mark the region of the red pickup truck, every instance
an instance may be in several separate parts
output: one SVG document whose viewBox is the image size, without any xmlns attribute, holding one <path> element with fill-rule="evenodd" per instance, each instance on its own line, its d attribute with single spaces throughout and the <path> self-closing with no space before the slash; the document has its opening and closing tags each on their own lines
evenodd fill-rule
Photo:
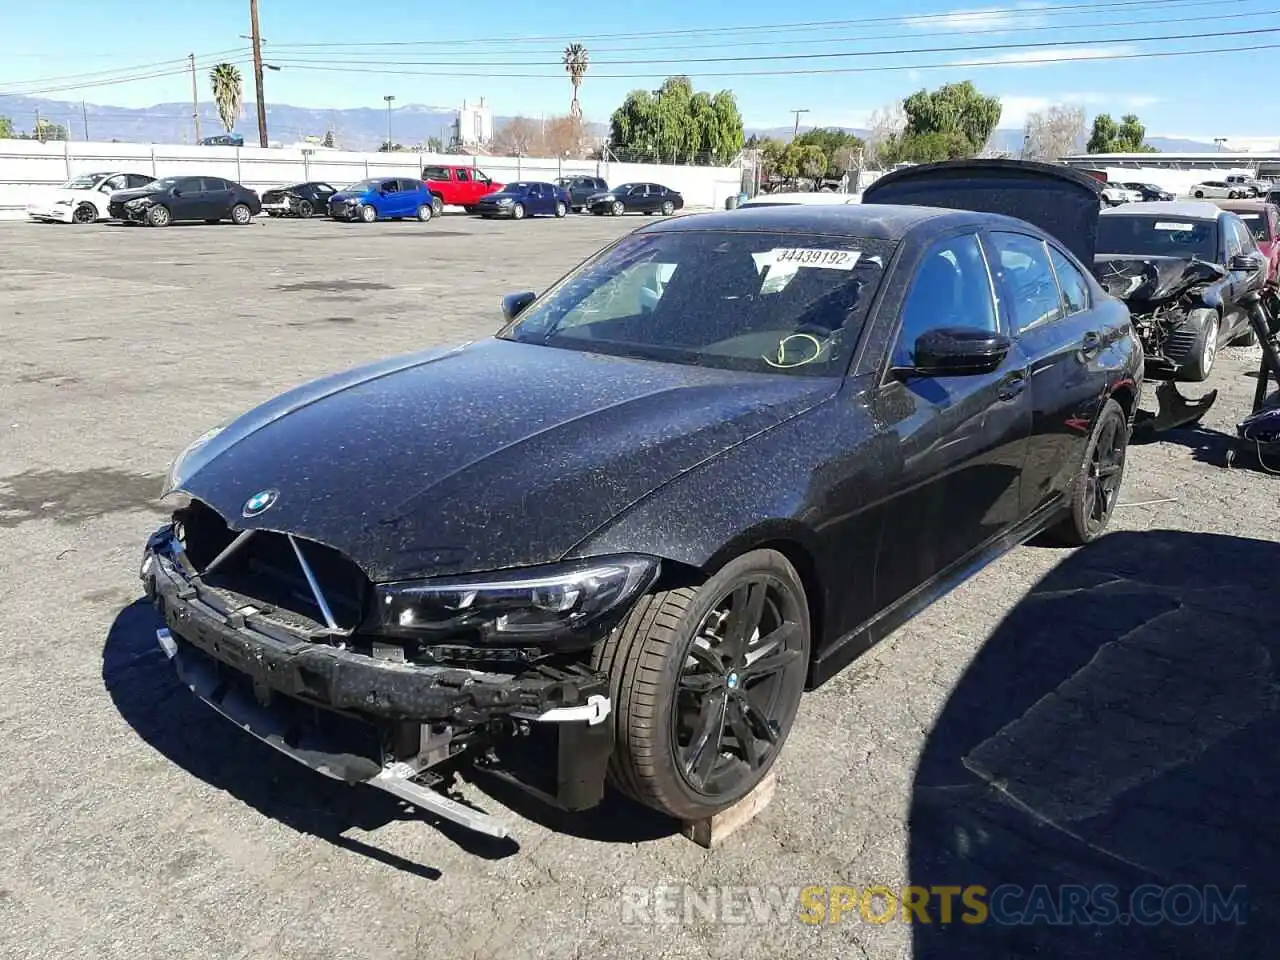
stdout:
<svg viewBox="0 0 1280 960">
<path fill-rule="evenodd" d="M 477 168 L 470 166 L 435 165 L 423 167 L 422 178 L 431 194 L 444 205 L 461 206 L 468 212 L 475 212 L 476 205 L 483 196 L 501 190 L 504 185 L 493 180 Z"/>
</svg>

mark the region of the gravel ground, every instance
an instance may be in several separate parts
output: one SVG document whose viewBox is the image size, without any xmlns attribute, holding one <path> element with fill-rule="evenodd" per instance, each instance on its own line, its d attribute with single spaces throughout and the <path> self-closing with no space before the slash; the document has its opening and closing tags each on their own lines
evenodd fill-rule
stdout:
<svg viewBox="0 0 1280 960">
<path fill-rule="evenodd" d="M 720 958 L 1054 955 L 1258 956 L 1277 916 L 1277 827 L 1275 634 L 1251 612 L 1276 567 L 1279 480 L 1254 468 L 1220 466 L 1226 439 L 1252 399 L 1256 351 L 1225 350 L 1211 384 L 1223 393 L 1202 427 L 1133 448 L 1114 535 L 1083 551 L 1020 547 L 939 602 L 807 700 L 778 769 L 778 796 L 756 821 L 711 854 L 621 800 L 576 821 L 560 821 L 528 801 L 465 785 L 466 797 L 515 821 L 517 844 L 490 844 L 428 823 L 375 791 L 332 784 L 255 743 L 191 698 L 161 657 L 135 575 L 141 542 L 162 517 L 152 500 L 173 453 L 208 427 L 296 383 L 376 357 L 486 335 L 498 326 L 501 293 L 545 286 L 602 244 L 643 221 L 579 218 L 506 224 L 449 215 L 428 225 L 266 221 L 247 227 L 0 226 L 0 634 L 0 756 L 0 955 L 31 958 L 639 957 Z M 1246 884 L 1249 925 L 1071 927 L 871 923 L 854 910 L 839 923 L 800 923 L 793 887 L 999 884 Z M 783 897 L 778 913 L 730 910 L 766 887 Z"/>
</svg>

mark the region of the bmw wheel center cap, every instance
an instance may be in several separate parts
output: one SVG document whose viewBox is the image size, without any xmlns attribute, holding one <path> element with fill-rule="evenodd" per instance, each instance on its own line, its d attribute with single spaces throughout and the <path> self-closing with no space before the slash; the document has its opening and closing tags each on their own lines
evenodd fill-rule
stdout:
<svg viewBox="0 0 1280 960">
<path fill-rule="evenodd" d="M 242 517 L 251 518 L 260 515 L 274 505 L 279 497 L 279 491 L 274 489 L 267 489 L 254 494 L 246 500 L 242 509 Z"/>
</svg>

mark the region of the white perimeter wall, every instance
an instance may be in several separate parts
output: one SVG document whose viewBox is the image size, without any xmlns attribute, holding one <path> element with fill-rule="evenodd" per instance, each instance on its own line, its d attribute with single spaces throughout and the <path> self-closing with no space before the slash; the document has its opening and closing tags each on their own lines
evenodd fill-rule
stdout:
<svg viewBox="0 0 1280 960">
<path fill-rule="evenodd" d="M 230 178 L 258 191 L 310 180 L 328 181 L 338 188 L 370 176 L 418 176 L 427 164 L 475 165 L 499 182 L 520 179 L 550 180 L 576 172 L 603 177 L 611 186 L 629 181 L 657 182 L 682 192 L 687 206 L 722 208 L 727 198 L 740 192 L 741 170 L 729 168 L 524 158 L 482 157 L 420 153 L 361 153 L 319 149 L 309 155 L 295 149 L 216 147 L 61 141 L 0 140 L 0 218 L 20 218 L 30 196 L 82 173 L 114 171 L 142 173 L 157 177 L 206 174 Z"/>
</svg>

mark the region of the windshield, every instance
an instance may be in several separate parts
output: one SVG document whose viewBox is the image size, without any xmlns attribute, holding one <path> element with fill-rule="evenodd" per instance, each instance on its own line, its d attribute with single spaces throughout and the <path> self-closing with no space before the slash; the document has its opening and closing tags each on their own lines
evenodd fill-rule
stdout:
<svg viewBox="0 0 1280 960">
<path fill-rule="evenodd" d="M 363 193 L 375 189 L 381 181 L 377 179 L 365 179 L 352 184 L 344 188 L 344 192 L 355 193 Z"/>
<path fill-rule="evenodd" d="M 1252 234 L 1255 241 L 1262 242 L 1269 242 L 1272 238 L 1269 233 L 1266 219 L 1259 213 L 1237 213 L 1238 217 L 1243 221 Z"/>
<path fill-rule="evenodd" d="M 67 181 L 62 185 L 61 189 L 76 190 L 91 190 L 105 174 L 88 174 L 75 177 Z"/>
<path fill-rule="evenodd" d="M 1174 216 L 1104 215 L 1099 220 L 1096 250 L 1100 253 L 1193 258 L 1210 261 L 1217 260 L 1217 225 L 1215 221 L 1185 219 Z"/>
<path fill-rule="evenodd" d="M 529 189 L 532 184 L 525 182 L 517 182 L 506 184 L 503 189 L 503 192 L 510 193 L 522 193 Z"/>
<path fill-rule="evenodd" d="M 498 336 L 505 339 L 661 361 L 740 370 L 840 377 L 846 370 L 893 245 L 882 241 L 778 233 L 721 231 L 673 231 L 628 236 L 562 280 Z"/>
</svg>

